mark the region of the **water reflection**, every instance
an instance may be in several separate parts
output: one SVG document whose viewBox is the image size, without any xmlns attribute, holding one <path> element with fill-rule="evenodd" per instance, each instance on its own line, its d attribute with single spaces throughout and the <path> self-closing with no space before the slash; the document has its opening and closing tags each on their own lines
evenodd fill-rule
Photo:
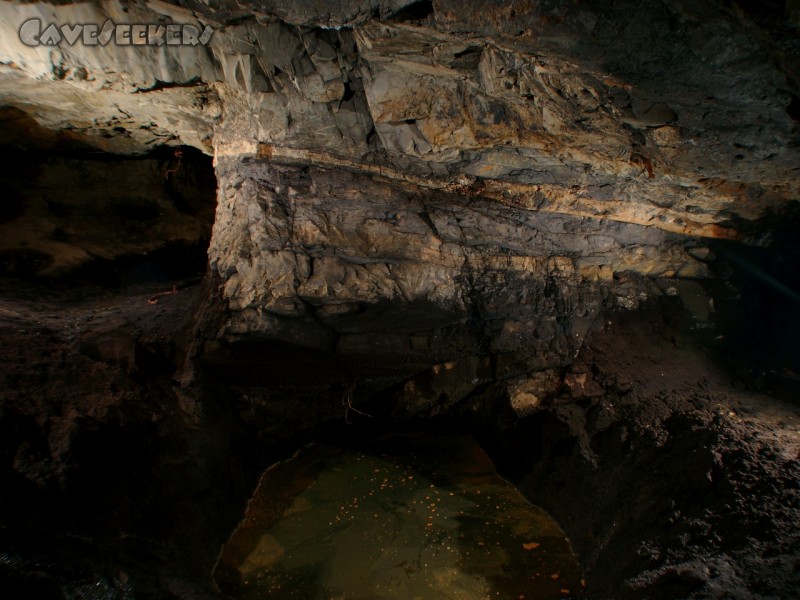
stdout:
<svg viewBox="0 0 800 600">
<path fill-rule="evenodd" d="M 270 469 L 263 475 L 243 522 L 224 547 L 214 576 L 224 592 L 241 599 L 436 599 L 467 600 L 490 598 L 537 599 L 580 598 L 582 590 L 581 572 L 561 529 L 542 511 L 524 500 L 515 488 L 497 476 L 490 460 L 470 437 L 456 436 L 405 435 L 385 437 L 358 451 L 321 445 L 308 448 L 291 460 Z"/>
</svg>

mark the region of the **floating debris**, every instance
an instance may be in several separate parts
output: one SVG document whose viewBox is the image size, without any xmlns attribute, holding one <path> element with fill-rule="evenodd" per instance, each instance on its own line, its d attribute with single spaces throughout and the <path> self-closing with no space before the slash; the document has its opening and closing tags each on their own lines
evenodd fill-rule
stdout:
<svg viewBox="0 0 800 600">
<path fill-rule="evenodd" d="M 311 599 L 380 597 L 394 600 L 443 596 L 466 600 L 489 597 L 552 600 L 574 589 L 583 589 L 582 573 L 560 528 L 542 511 L 526 501 L 515 488 L 497 475 L 491 462 L 470 437 L 458 436 L 442 437 L 409 435 L 387 437 L 360 451 L 317 445 L 265 473 L 248 507 L 246 517 L 223 549 L 214 577 L 224 593 L 243 600 L 296 598 Z"/>
<path fill-rule="evenodd" d="M 526 550 L 533 550 L 539 547 L 541 544 L 535 542 L 532 542 L 528 543 L 523 543 L 523 548 Z"/>
</svg>

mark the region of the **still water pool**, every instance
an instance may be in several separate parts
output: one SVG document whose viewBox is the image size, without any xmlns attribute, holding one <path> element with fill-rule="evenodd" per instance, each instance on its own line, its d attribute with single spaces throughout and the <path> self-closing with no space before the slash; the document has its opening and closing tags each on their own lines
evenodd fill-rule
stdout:
<svg viewBox="0 0 800 600">
<path fill-rule="evenodd" d="M 538 600 L 582 597 L 582 574 L 563 532 L 546 513 L 526 501 L 515 488 L 497 475 L 490 460 L 470 437 L 460 436 L 396 435 L 380 439 L 356 450 L 317 444 L 265 472 L 247 509 L 246 517 L 223 548 L 214 576 L 222 591 L 240 599 L 295 599 L 308 600 L 517 599 Z"/>
</svg>

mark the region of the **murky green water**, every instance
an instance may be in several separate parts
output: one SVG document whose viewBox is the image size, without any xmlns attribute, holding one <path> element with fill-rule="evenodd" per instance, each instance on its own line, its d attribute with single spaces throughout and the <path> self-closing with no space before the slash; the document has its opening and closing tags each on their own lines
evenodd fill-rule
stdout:
<svg viewBox="0 0 800 600">
<path fill-rule="evenodd" d="M 544 512 L 524 500 L 515 488 L 497 476 L 490 460 L 470 437 L 407 435 L 386 437 L 359 451 L 317 445 L 264 473 L 243 522 L 223 548 L 215 575 L 222 590 L 240 599 L 335 599 L 382 600 L 441 599 L 466 600 L 490 598 L 543 599 L 580 598 L 582 590 L 581 571 L 561 530 Z"/>
</svg>

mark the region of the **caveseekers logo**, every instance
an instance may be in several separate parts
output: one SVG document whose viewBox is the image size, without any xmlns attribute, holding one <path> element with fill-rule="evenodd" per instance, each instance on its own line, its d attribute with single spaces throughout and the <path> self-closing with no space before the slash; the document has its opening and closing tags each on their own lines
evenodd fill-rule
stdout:
<svg viewBox="0 0 800 600">
<path fill-rule="evenodd" d="M 19 31 L 19 38 L 25 44 L 32 47 L 41 46 L 58 46 L 65 44 L 72 46 L 79 42 L 86 46 L 104 46 L 112 42 L 117 45 L 152 46 L 171 45 L 195 46 L 208 44 L 214 31 L 209 25 L 201 30 L 198 26 L 187 24 L 170 24 L 166 25 L 142 24 L 116 24 L 108 19 L 101 27 L 96 24 L 87 24 L 43 25 L 40 19 L 33 18 L 23 23 Z"/>
</svg>

